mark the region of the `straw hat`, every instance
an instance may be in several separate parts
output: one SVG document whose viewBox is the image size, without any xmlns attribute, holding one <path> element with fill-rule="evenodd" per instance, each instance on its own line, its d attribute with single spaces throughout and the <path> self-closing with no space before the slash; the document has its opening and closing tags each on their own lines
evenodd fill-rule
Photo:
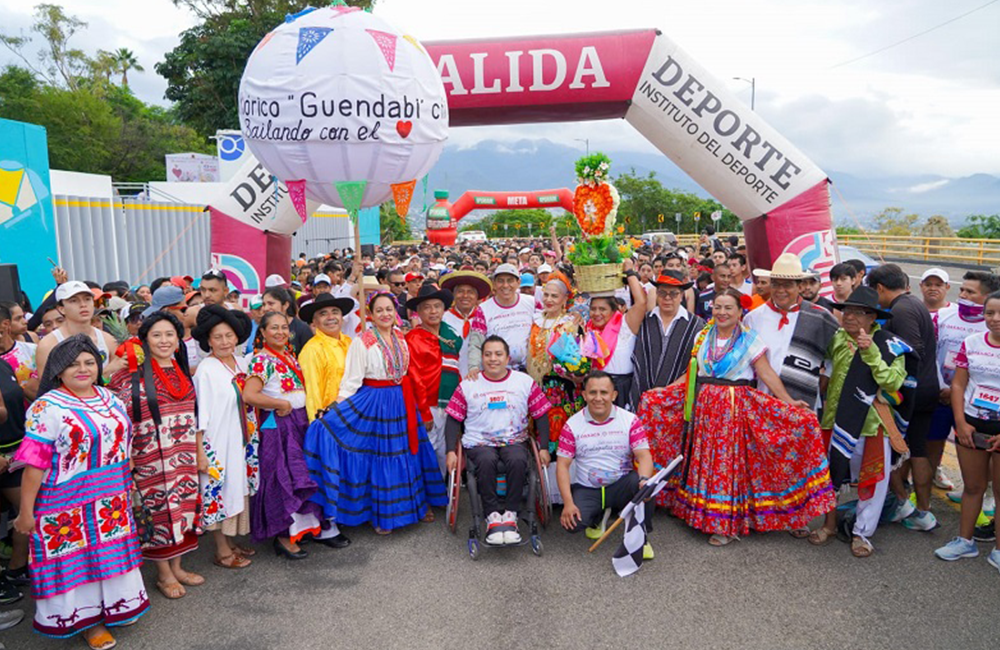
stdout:
<svg viewBox="0 0 1000 650">
<path fill-rule="evenodd" d="M 808 273 L 804 272 L 802 266 L 800 259 L 793 253 L 782 253 L 775 261 L 771 270 L 761 269 L 753 269 L 753 275 L 757 277 L 762 277 L 783 280 L 798 280 L 813 277 Z"/>
</svg>

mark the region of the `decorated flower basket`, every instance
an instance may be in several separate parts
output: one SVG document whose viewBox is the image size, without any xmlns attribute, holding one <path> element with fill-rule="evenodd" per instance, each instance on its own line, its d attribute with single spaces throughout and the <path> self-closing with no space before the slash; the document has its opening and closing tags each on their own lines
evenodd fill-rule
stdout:
<svg viewBox="0 0 1000 650">
<path fill-rule="evenodd" d="M 597 152 L 577 160 L 575 168 L 578 181 L 574 196 L 574 215 L 582 230 L 583 238 L 569 253 L 568 258 L 573 265 L 577 287 L 580 291 L 593 295 L 609 295 L 622 286 L 622 260 L 632 253 L 630 245 L 617 243 L 612 235 L 621 198 L 616 188 L 609 181 L 610 159 L 603 153 Z"/>
</svg>

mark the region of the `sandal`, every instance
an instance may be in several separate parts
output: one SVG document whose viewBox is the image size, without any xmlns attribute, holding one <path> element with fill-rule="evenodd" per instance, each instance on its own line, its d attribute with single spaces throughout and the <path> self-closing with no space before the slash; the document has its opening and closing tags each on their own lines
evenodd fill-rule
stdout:
<svg viewBox="0 0 1000 650">
<path fill-rule="evenodd" d="M 384 529 L 377 526 L 372 526 L 376 534 L 384 536 L 392 534 L 392 529 Z"/>
<path fill-rule="evenodd" d="M 433 511 L 428 507 L 426 514 L 421 518 L 421 522 L 426 523 L 433 523 L 435 520 L 435 516 Z"/>
<path fill-rule="evenodd" d="M 89 637 L 83 637 L 91 650 L 110 650 L 116 646 L 117 642 L 111 634 L 107 630 Z"/>
<path fill-rule="evenodd" d="M 811 536 L 811 530 L 807 527 L 801 527 L 803 528 L 791 529 L 787 532 L 794 538 L 799 539 L 803 539 L 807 538 Z"/>
<path fill-rule="evenodd" d="M 829 543 L 836 536 L 836 531 L 827 530 L 824 526 L 814 531 L 808 536 L 808 541 L 815 546 L 823 546 Z"/>
<path fill-rule="evenodd" d="M 156 586 L 163 596 L 169 599 L 173 600 L 181 598 L 187 594 L 180 582 L 165 582 L 157 580 L 156 582 Z"/>
<path fill-rule="evenodd" d="M 179 583 L 185 586 L 200 586 L 204 584 L 206 579 L 202 576 L 198 574 L 188 572 L 182 577 L 178 577 L 177 579 Z"/>
<path fill-rule="evenodd" d="M 236 544 L 230 544 L 234 552 L 246 558 L 253 557 L 257 552 L 252 548 Z"/>
<path fill-rule="evenodd" d="M 709 539 L 708 543 L 715 547 L 721 547 L 729 544 L 734 541 L 736 541 L 740 538 L 733 536 L 731 537 L 718 534 L 713 534 Z"/>
<path fill-rule="evenodd" d="M 234 552 L 226 556 L 220 557 L 217 556 L 213 558 L 213 563 L 217 566 L 228 569 L 242 569 L 250 566 L 251 562 L 252 561 L 236 552 Z"/>
<path fill-rule="evenodd" d="M 858 558 L 866 558 L 872 555 L 874 548 L 870 542 L 862 537 L 858 536 L 854 536 L 851 545 L 851 551 L 854 556 Z"/>
</svg>

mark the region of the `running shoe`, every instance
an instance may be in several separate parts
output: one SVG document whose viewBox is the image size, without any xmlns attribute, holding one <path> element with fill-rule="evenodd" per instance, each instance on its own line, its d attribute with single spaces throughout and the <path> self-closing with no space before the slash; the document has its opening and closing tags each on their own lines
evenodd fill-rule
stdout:
<svg viewBox="0 0 1000 650">
<path fill-rule="evenodd" d="M 22 592 L 6 578 L 0 577 L 0 605 L 8 605 L 17 602 L 23 598 Z"/>
<path fill-rule="evenodd" d="M 24 617 L 24 612 L 18 608 L 6 611 L 0 612 L 0 630 L 6 630 L 19 624 Z"/>
<path fill-rule="evenodd" d="M 902 520 L 902 525 L 910 530 L 926 532 L 935 529 L 939 524 L 934 515 L 929 511 L 923 511 L 917 510 L 914 514 Z"/>
<path fill-rule="evenodd" d="M 978 526 L 974 529 L 973 540 L 977 542 L 995 542 L 996 538 L 995 531 L 995 520 L 990 520 L 988 524 L 980 526 Z"/>
<path fill-rule="evenodd" d="M 978 557 L 979 552 L 974 541 L 965 539 L 961 537 L 955 537 L 944 546 L 935 550 L 934 555 L 940 559 L 947 561 L 953 561 L 964 558 L 973 558 Z"/>
<path fill-rule="evenodd" d="M 917 512 L 915 505 L 908 500 L 904 500 L 899 505 L 896 511 L 891 518 L 891 522 L 900 522 Z"/>
<path fill-rule="evenodd" d="M 25 586 L 30 586 L 31 581 L 27 566 L 25 566 L 18 569 L 8 569 L 4 571 L 4 573 L 8 580 L 16 586 L 20 587 Z"/>
<path fill-rule="evenodd" d="M 647 542 L 643 547 L 643 560 L 652 560 L 655 558 L 655 554 L 651 544 Z"/>
<path fill-rule="evenodd" d="M 986 494 L 984 495 L 983 506 L 983 513 L 990 517 L 995 517 L 995 497 L 991 487 L 988 487 Z"/>
<path fill-rule="evenodd" d="M 947 492 L 946 496 L 948 500 L 954 503 L 961 503 L 962 498 L 963 490 L 959 489 L 956 489 L 951 491 Z"/>
<path fill-rule="evenodd" d="M 486 543 L 496 545 L 504 545 L 505 529 L 506 527 L 503 515 L 498 512 L 493 512 L 487 518 L 487 534 L 485 539 Z"/>
<path fill-rule="evenodd" d="M 933 483 L 935 487 L 945 490 L 955 490 L 955 483 L 946 474 L 942 466 L 938 466 L 935 472 Z"/>
<path fill-rule="evenodd" d="M 507 545 L 519 544 L 521 541 L 521 537 L 518 532 L 517 515 L 515 512 L 507 511 L 503 514 L 503 522 L 509 528 L 503 532 L 503 543 Z"/>
<path fill-rule="evenodd" d="M 991 551 L 991 552 L 987 560 L 990 565 L 999 571 L 1000 571 L 1000 549 L 995 549 Z"/>
<path fill-rule="evenodd" d="M 986 512 L 981 512 L 978 517 L 976 522 L 976 526 L 984 526 L 988 524 L 992 519 L 984 513 Z"/>
</svg>

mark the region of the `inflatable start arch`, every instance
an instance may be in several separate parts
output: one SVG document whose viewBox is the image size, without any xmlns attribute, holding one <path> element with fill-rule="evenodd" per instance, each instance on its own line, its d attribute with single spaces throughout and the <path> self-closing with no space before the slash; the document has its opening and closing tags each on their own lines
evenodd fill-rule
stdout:
<svg viewBox="0 0 1000 650">
<path fill-rule="evenodd" d="M 448 200 L 447 190 L 435 190 L 436 203 L 428 209 L 427 220 L 427 234 L 429 242 L 448 246 L 453 245 L 457 238 L 457 225 L 460 220 L 474 210 L 485 209 L 490 210 L 509 209 L 518 210 L 561 207 L 568 212 L 573 212 L 574 194 L 569 188 L 556 189 L 525 191 L 485 191 L 471 190 L 466 192 L 452 204 Z"/>
<path fill-rule="evenodd" d="M 728 91 L 724 85 L 657 29 L 525 38 L 504 38 L 423 43 L 436 63 L 448 95 L 451 126 L 553 122 L 623 118 L 723 204 L 743 220 L 751 266 L 769 268 L 773 260 L 784 251 L 796 252 L 818 270 L 828 270 L 837 260 L 827 175 L 803 154 Z"/>
</svg>

